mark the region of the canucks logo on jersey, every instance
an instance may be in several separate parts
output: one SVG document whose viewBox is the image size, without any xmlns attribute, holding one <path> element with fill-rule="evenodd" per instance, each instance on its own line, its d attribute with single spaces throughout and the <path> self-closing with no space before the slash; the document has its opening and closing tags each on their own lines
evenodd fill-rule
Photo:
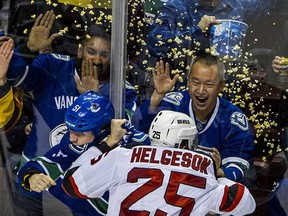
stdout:
<svg viewBox="0 0 288 216">
<path fill-rule="evenodd" d="M 175 105 L 178 106 L 179 106 L 183 98 L 183 94 L 179 92 L 170 92 L 166 94 L 163 100 L 170 103 Z"/>
<path fill-rule="evenodd" d="M 249 127 L 248 124 L 248 122 L 246 116 L 242 113 L 238 112 L 234 112 L 230 117 L 231 124 L 238 126 L 239 128 L 245 131 L 247 131 Z"/>
<path fill-rule="evenodd" d="M 70 61 L 70 56 L 66 55 L 55 54 L 53 53 L 51 54 L 54 58 L 59 59 L 65 61 Z"/>
<path fill-rule="evenodd" d="M 63 123 L 57 126 L 53 129 L 51 131 L 49 135 L 49 140 L 50 146 L 51 148 L 56 145 L 59 144 L 62 138 L 68 131 L 67 127 L 65 123 Z"/>
</svg>

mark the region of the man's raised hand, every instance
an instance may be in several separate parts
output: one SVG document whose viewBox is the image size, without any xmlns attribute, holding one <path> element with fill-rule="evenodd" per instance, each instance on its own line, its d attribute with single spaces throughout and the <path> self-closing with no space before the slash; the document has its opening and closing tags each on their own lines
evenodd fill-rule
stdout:
<svg viewBox="0 0 288 216">
<path fill-rule="evenodd" d="M 178 79 L 179 75 L 180 74 L 176 74 L 171 80 L 170 76 L 170 68 L 168 63 L 167 62 L 164 67 L 164 62 L 161 59 L 158 63 L 157 61 L 155 68 L 152 71 L 153 75 L 154 89 L 153 95 L 152 93 L 150 103 L 150 108 L 151 110 L 155 110 L 161 102 L 166 93 L 167 93 L 172 90 L 172 89 L 175 85 Z"/>
<path fill-rule="evenodd" d="M 157 93 L 163 95 L 164 95 L 170 91 L 175 85 L 179 77 L 179 76 L 177 73 L 173 78 L 172 80 L 170 77 L 170 68 L 168 63 L 167 62 L 164 66 L 164 63 L 161 59 L 158 63 L 157 61 L 155 68 L 152 70 L 153 76 L 154 87 Z"/>
<path fill-rule="evenodd" d="M 54 11 L 48 11 L 44 14 L 45 15 L 41 14 L 37 17 L 35 22 L 30 32 L 29 37 L 27 44 L 27 45 L 31 52 L 39 52 L 52 49 L 51 46 L 53 40 L 63 34 L 58 33 L 55 33 L 51 35 L 50 34 L 53 24 L 55 20 L 55 16 L 53 12 Z"/>
</svg>

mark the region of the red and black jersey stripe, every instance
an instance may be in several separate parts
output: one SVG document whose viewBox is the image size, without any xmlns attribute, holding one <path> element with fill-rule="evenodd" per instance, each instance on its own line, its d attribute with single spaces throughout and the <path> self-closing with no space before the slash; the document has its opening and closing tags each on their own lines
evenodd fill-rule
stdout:
<svg viewBox="0 0 288 216">
<path fill-rule="evenodd" d="M 74 180 L 72 176 L 73 174 L 79 167 L 75 167 L 75 168 L 68 170 L 63 180 L 62 187 L 66 194 L 67 194 L 73 197 L 77 197 L 87 199 L 88 197 L 80 193 L 77 185 L 76 185 Z"/>
<path fill-rule="evenodd" d="M 225 212 L 229 212 L 235 209 L 236 206 L 238 205 L 242 198 L 244 193 L 245 187 L 241 184 L 237 183 L 229 187 L 227 185 L 224 190 L 224 194 L 219 210 Z"/>
</svg>

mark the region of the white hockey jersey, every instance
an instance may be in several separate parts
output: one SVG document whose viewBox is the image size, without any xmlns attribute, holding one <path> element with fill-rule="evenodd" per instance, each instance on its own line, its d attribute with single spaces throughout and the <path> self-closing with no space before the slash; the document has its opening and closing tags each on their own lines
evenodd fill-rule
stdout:
<svg viewBox="0 0 288 216">
<path fill-rule="evenodd" d="M 217 213 L 227 213 L 235 215 L 243 215 L 251 213 L 255 210 L 255 203 L 254 199 L 247 188 L 243 185 L 224 178 L 217 179 L 215 176 L 215 167 L 212 158 L 206 154 L 197 152 L 179 149 L 148 146 L 137 146 L 130 149 L 119 147 L 106 154 L 90 160 L 91 156 L 88 149 L 79 159 L 74 162 L 71 169 L 67 172 L 62 186 L 69 195 L 85 198 L 93 198 L 101 196 L 105 191 L 109 190 L 110 195 L 109 200 L 108 215 L 119 215 L 123 216 L 132 215 L 155 215 L 159 216 L 170 215 L 187 215 L 204 216 L 210 211 Z"/>
</svg>

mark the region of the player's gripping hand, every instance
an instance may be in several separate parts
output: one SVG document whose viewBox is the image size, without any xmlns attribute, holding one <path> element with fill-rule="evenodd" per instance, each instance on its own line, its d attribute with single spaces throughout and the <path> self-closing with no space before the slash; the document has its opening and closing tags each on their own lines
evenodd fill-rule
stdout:
<svg viewBox="0 0 288 216">
<path fill-rule="evenodd" d="M 221 165 L 221 157 L 219 151 L 215 148 L 213 146 L 212 151 L 211 153 L 210 153 L 215 163 L 217 172 L 218 172 L 219 169 Z"/>
<path fill-rule="evenodd" d="M 219 151 L 215 148 L 213 146 L 212 151 L 212 153 L 210 153 L 216 165 L 217 177 L 225 177 L 225 175 L 224 171 L 220 168 L 221 164 L 221 157 Z"/>
<path fill-rule="evenodd" d="M 35 174 L 30 177 L 29 180 L 30 188 L 32 191 L 39 192 L 39 193 L 43 191 L 53 185 L 54 187 L 56 184 L 56 182 L 50 177 L 49 176 L 42 173 L 38 173 L 40 174 Z"/>
<path fill-rule="evenodd" d="M 117 144 L 123 146 L 124 146 L 130 143 L 134 143 L 136 142 L 141 144 L 141 145 L 145 144 L 146 145 L 150 145 L 151 143 L 150 139 L 148 135 L 142 132 L 135 129 L 134 125 L 131 124 L 127 122 L 121 126 L 128 131 L 127 132 L 125 136 L 123 136 L 122 140 Z"/>
<path fill-rule="evenodd" d="M 127 132 L 127 130 L 122 127 L 126 122 L 128 120 L 124 119 L 112 119 L 111 124 L 111 132 L 109 136 L 105 141 L 109 147 L 113 148 L 117 146 L 119 142 Z"/>
<path fill-rule="evenodd" d="M 222 169 L 220 168 L 221 164 L 221 156 L 218 150 L 214 147 L 210 148 L 211 147 L 203 147 L 205 146 L 198 145 L 197 148 L 197 150 L 203 151 L 210 155 L 214 161 L 215 163 L 215 167 L 217 172 L 217 176 L 220 177 L 225 177 L 225 175 Z"/>
</svg>

